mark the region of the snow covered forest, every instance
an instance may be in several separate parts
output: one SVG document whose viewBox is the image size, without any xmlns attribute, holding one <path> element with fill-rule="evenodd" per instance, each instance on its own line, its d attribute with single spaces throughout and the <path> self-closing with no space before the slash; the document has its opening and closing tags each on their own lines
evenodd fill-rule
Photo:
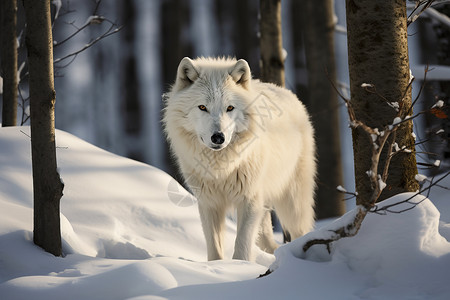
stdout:
<svg viewBox="0 0 450 300">
<path fill-rule="evenodd" d="M 56 109 L 56 128 L 70 132 L 102 148 L 127 157 L 151 164 L 178 178 L 167 148 L 160 124 L 162 103 L 161 96 L 174 81 L 178 62 L 185 56 L 232 56 L 246 59 L 249 63 L 254 77 L 259 78 L 259 46 L 258 1 L 208 1 L 202 0 L 180 1 L 173 0 L 155 1 L 103 1 L 79 0 L 75 1 L 53 1 L 53 14 L 58 13 L 52 29 L 55 45 L 68 37 L 88 23 L 92 23 L 74 37 L 54 49 L 57 100 Z M 444 17 L 449 8 L 440 6 L 425 13 L 415 22 L 409 26 L 409 48 L 411 68 L 416 79 L 413 89 L 413 95 L 419 93 L 426 64 L 431 66 L 427 75 L 428 81 L 417 107 L 429 107 L 440 98 L 447 102 L 449 73 L 447 47 L 449 22 Z M 305 44 L 307 29 L 305 6 L 298 1 L 282 1 L 283 46 L 285 51 L 286 87 L 295 92 L 309 108 L 315 105 L 308 103 L 309 92 Z M 323 188 L 338 194 L 335 187 L 339 184 L 354 192 L 351 139 L 344 102 L 340 100 L 331 107 L 321 107 L 311 112 L 313 118 L 318 115 L 333 119 L 336 112 L 336 131 L 332 133 L 339 137 L 335 151 L 342 160 L 334 161 L 343 169 L 335 174 L 338 179 L 337 184 L 324 183 Z M 444 161 L 444 156 L 450 155 L 448 143 L 441 138 L 449 133 L 448 123 L 429 114 L 416 122 L 416 132 L 422 140 L 431 140 L 421 146 L 424 153 L 435 153 L 438 157 L 421 156 L 426 164 L 431 159 Z M 345 18 L 345 1 L 337 0 L 334 5 L 335 17 L 330 21 L 335 22 L 334 47 L 337 74 L 336 79 L 343 94 L 349 94 L 346 29 Z M 58 60 L 82 48 L 109 30 L 114 26 L 123 26 L 121 31 L 103 39 L 79 54 L 60 61 Z M 24 22 L 23 10 L 19 4 L 18 26 L 22 33 L 22 47 Z M 20 98 L 26 99 L 26 80 L 22 80 Z M 19 55 L 19 66 L 25 59 L 25 50 L 23 46 Z M 446 132 L 431 138 L 429 132 L 435 132 L 441 128 Z M 92 18 L 97 15 L 108 19 L 102 23 Z M 415 1 L 408 1 L 411 13 Z M 25 120 L 19 108 L 19 120 Z M 23 109 L 26 113 L 28 105 L 25 101 Z M 21 77 L 27 72 L 22 70 Z"/>
<path fill-rule="evenodd" d="M 314 1 L 283 0 L 281 12 L 285 83 L 307 106 L 316 129 L 319 157 L 316 230 L 278 249 L 273 256 L 259 251 L 255 262 L 234 261 L 205 262 L 206 249 L 195 199 L 176 182 L 182 182 L 169 151 L 161 126 L 163 95 L 174 81 L 178 64 L 183 57 L 228 56 L 247 59 L 255 79 L 261 77 L 260 24 L 260 1 L 180 0 L 52 0 L 51 5 L 54 57 L 58 170 L 64 181 L 64 196 L 61 202 L 61 229 L 63 258 L 50 256 L 32 244 L 33 199 L 30 144 L 30 111 L 24 9 L 18 2 L 17 31 L 19 84 L 17 123 L 23 127 L 0 128 L 0 299 L 44 299 L 64 297 L 68 299 L 216 299 L 281 298 L 294 299 L 301 295 L 308 299 L 449 299 L 450 227 L 449 177 L 450 163 L 450 2 L 436 0 L 429 8 L 426 1 L 406 1 L 408 18 L 407 39 L 410 66 L 408 90 L 411 86 L 414 113 L 393 119 L 389 130 L 379 131 L 352 117 L 352 99 L 346 7 L 348 0 Z M 355 230 L 349 226 L 362 210 L 356 195 L 352 132 L 360 123 L 375 145 L 400 124 L 412 121 L 418 173 L 413 182 L 424 191 L 421 195 L 406 193 L 394 196 L 364 211 L 364 222 Z M 236 221 L 227 218 L 226 257 L 231 259 L 233 239 L 236 234 Z M 365 172 L 380 194 L 386 186 L 385 178 L 366 167 Z M 388 99 L 369 80 L 359 85 L 360 89 L 383 100 Z M 388 144 L 394 155 L 409 151 L 403 144 Z M 330 101 L 319 101 L 325 91 L 331 92 Z M 321 77 L 313 77 L 313 68 L 322 71 Z M 400 103 L 387 101 L 394 111 Z M 282 244 L 282 234 L 277 232 L 277 242 Z M 269 269 L 268 276 L 254 280 Z"/>
</svg>

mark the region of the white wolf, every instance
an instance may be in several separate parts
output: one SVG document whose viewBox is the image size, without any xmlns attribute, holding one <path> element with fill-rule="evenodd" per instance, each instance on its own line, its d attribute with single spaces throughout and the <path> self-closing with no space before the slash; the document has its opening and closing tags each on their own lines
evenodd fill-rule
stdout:
<svg viewBox="0 0 450 300">
<path fill-rule="evenodd" d="M 233 258 L 253 261 L 252 248 L 256 241 L 261 249 L 272 254 L 277 247 L 273 235 L 270 210 L 274 208 L 284 229 L 290 233 L 291 237 L 296 238 L 308 232 L 314 224 L 314 197 L 316 167 L 313 129 L 304 106 L 292 92 L 280 87 L 252 79 L 249 66 L 246 60 L 202 58 L 192 60 L 186 57 L 180 62 L 175 83 L 167 94 L 163 122 L 166 134 L 185 180 L 198 200 L 199 210 L 207 245 L 208 260 L 223 259 L 223 239 L 226 211 L 233 207 L 237 208 L 237 233 Z"/>
</svg>

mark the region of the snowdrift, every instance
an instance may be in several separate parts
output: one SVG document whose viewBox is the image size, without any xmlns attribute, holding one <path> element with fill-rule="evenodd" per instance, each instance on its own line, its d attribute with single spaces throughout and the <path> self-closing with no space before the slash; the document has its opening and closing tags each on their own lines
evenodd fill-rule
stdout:
<svg viewBox="0 0 450 300">
<path fill-rule="evenodd" d="M 57 131 L 58 163 L 65 186 L 64 195 L 61 201 L 61 216 L 64 258 L 54 257 L 32 244 L 32 188 L 29 127 L 0 128 L 0 299 L 7 299 L 288 299 L 450 299 L 450 242 L 450 225 L 446 223 L 450 216 L 442 216 L 430 200 L 417 195 L 412 201 L 421 203 L 413 209 L 400 214 L 368 215 L 357 237 L 343 239 L 335 243 L 330 254 L 322 249 L 312 248 L 318 261 L 301 259 L 300 247 L 308 235 L 278 249 L 274 257 L 266 256 L 257 263 L 230 260 L 205 262 L 206 249 L 195 199 L 168 175 L 153 167 L 111 154 L 62 131 Z M 231 258 L 235 231 L 235 223 L 227 221 L 226 255 Z M 437 198 L 441 212 L 448 212 L 450 205 L 447 192 Z M 272 261 L 272 275 L 257 279 L 258 275 L 266 271 Z M 392 203 L 407 198 L 410 194 L 402 194 L 387 200 Z"/>
</svg>

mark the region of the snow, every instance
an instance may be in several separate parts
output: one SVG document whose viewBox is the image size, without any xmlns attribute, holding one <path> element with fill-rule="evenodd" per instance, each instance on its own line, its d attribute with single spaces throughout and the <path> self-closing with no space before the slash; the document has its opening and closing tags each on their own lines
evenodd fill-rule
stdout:
<svg viewBox="0 0 450 300">
<path fill-rule="evenodd" d="M 387 185 L 382 179 L 380 175 L 378 175 L 378 185 L 381 192 Z"/>
<path fill-rule="evenodd" d="M 415 176 L 415 180 L 419 182 L 423 182 L 423 181 L 427 180 L 427 176 L 422 174 L 416 174 Z"/>
<path fill-rule="evenodd" d="M 82 27 L 85 27 L 92 24 L 99 24 L 103 22 L 105 20 L 104 17 L 95 15 L 91 15 L 93 16 L 89 16 Z M 85 44 L 88 45 L 90 44 Z"/>
<path fill-rule="evenodd" d="M 447 190 L 432 192 L 430 198 L 438 203 L 442 216 L 431 201 L 423 196 L 416 196 L 407 203 L 398 206 L 399 211 L 418 202 L 416 208 L 397 214 L 368 214 L 357 236 L 343 239 L 333 244 L 329 254 L 324 246 L 316 245 L 303 254 L 302 245 L 312 235 L 327 237 L 333 228 L 344 225 L 356 214 L 359 206 L 334 222 L 279 248 L 273 256 L 259 256 L 259 263 L 231 260 L 235 230 L 235 223 L 227 219 L 226 248 L 226 260 L 206 262 L 205 244 L 195 201 L 169 176 L 156 168 L 112 154 L 91 145 L 63 131 L 57 131 L 57 150 L 59 170 L 65 183 L 64 195 L 61 201 L 61 217 L 64 257 L 54 257 L 32 244 L 32 190 L 29 127 L 13 127 L 0 129 L 0 261 L 0 294 L 2 300 L 19 299 L 148 299 L 341 299 L 450 299 L 448 280 L 450 276 L 450 233 L 450 205 Z M 400 194 L 380 203 L 379 207 L 407 199 L 412 194 Z M 258 279 L 259 275 L 265 273 L 270 266 L 274 273 Z M 179 198 L 191 200 L 177 205 Z"/>
<path fill-rule="evenodd" d="M 402 122 L 402 119 L 399 117 L 395 117 L 397 118 L 394 118 L 392 125 L 394 126 Z"/>
<path fill-rule="evenodd" d="M 372 88 L 375 86 L 373 84 L 367 83 L 362 83 L 361 86 L 363 88 Z"/>
<path fill-rule="evenodd" d="M 52 0 L 51 4 L 55 6 L 55 13 L 54 20 L 56 20 L 58 18 L 60 10 L 62 6 L 62 4 L 61 0 Z"/>
<path fill-rule="evenodd" d="M 346 193 L 347 193 L 347 190 L 341 185 L 337 186 L 336 188 L 339 192 Z"/>
<path fill-rule="evenodd" d="M 442 108 L 444 106 L 444 102 L 443 100 L 439 100 L 431 107 L 434 108 Z"/>
<path fill-rule="evenodd" d="M 398 112 L 399 110 L 399 103 L 397 102 L 387 102 L 388 105 L 393 108 Z"/>
</svg>

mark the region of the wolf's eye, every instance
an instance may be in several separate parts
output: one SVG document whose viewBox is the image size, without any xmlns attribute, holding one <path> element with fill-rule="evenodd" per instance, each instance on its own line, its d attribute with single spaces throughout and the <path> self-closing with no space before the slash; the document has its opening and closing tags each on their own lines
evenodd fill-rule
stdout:
<svg viewBox="0 0 450 300">
<path fill-rule="evenodd" d="M 234 106 L 231 106 L 231 105 L 227 107 L 227 112 L 229 112 L 233 110 L 234 110 Z"/>
<path fill-rule="evenodd" d="M 199 105 L 198 108 L 202 111 L 207 111 L 207 109 L 205 105 Z"/>
</svg>

